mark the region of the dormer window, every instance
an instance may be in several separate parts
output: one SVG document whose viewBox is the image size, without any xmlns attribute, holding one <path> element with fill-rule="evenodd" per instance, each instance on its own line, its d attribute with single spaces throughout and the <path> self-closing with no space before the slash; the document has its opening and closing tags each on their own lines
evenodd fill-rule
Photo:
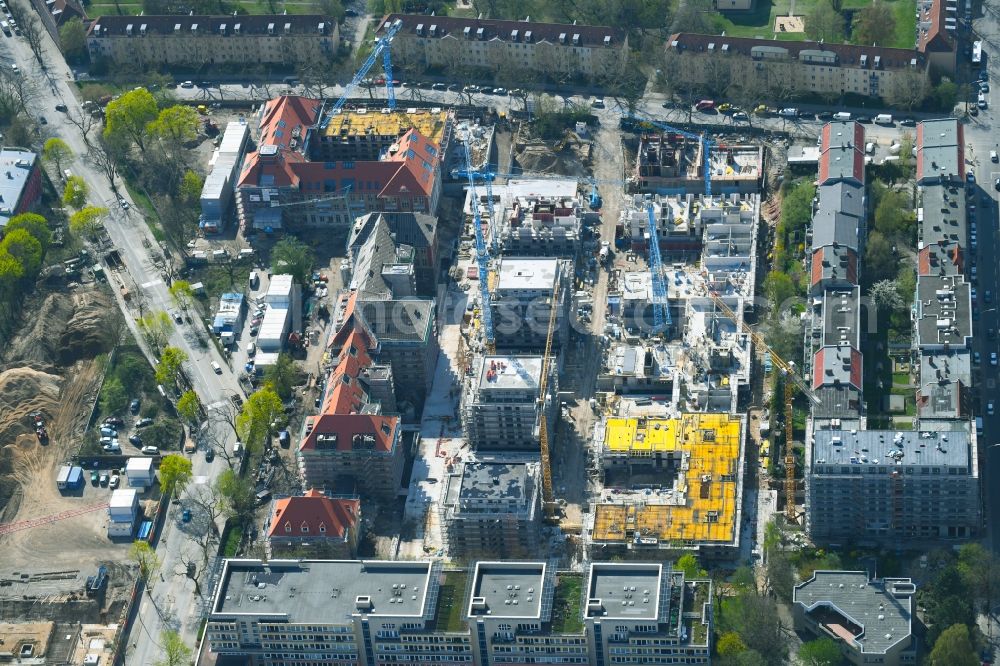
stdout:
<svg viewBox="0 0 1000 666">
<path fill-rule="evenodd" d="M 300 532 L 303 533 L 309 533 L 309 527 L 307 523 L 303 522 L 300 527 Z"/>
<path fill-rule="evenodd" d="M 320 533 L 326 533 L 326 528 L 325 523 L 320 523 L 318 529 Z"/>
<path fill-rule="evenodd" d="M 284 525 L 284 531 L 287 533 L 291 533 L 292 529 L 290 522 L 286 522 Z"/>
</svg>

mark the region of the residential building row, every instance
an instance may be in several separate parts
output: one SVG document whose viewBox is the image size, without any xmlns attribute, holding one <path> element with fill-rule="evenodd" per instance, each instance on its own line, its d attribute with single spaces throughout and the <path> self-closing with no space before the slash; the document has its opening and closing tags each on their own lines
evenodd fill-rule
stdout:
<svg viewBox="0 0 1000 666">
<path fill-rule="evenodd" d="M 12 217 L 22 213 L 33 211 L 41 198 L 42 185 L 40 159 L 37 153 L 25 149 L 15 148 L 3 148 L 0 152 L 0 232 Z"/>
<path fill-rule="evenodd" d="M 325 16 L 312 14 L 230 15 L 183 15 L 102 15 L 91 22 L 87 30 L 87 46 L 91 59 L 142 70 L 173 66 L 195 69 L 225 65 L 287 64 L 308 65 L 329 65 L 340 50 L 339 23 Z"/>
<path fill-rule="evenodd" d="M 966 278 L 969 236 L 965 214 L 976 197 L 965 190 L 962 126 L 956 119 L 926 120 L 917 126 L 917 181 L 919 189 L 917 278 L 913 310 L 913 349 L 906 361 L 914 360 L 916 414 L 910 430 L 868 429 L 863 408 L 857 284 L 859 250 L 855 252 L 853 221 L 847 225 L 850 233 L 838 235 L 835 251 L 818 247 L 816 239 L 831 219 L 846 222 L 855 218 L 845 212 L 847 199 L 838 196 L 828 212 L 820 213 L 824 205 L 822 193 L 814 222 L 813 280 L 828 285 L 824 291 L 814 291 L 814 329 L 825 344 L 816 354 L 814 388 L 822 403 L 814 406 L 807 433 L 806 462 L 806 527 L 813 539 L 823 543 L 936 543 L 974 538 L 981 525 L 979 450 L 968 393 L 971 387 L 971 288 Z M 840 131 L 831 123 L 823 137 L 850 136 L 850 159 L 837 163 L 820 155 L 820 189 L 852 162 L 864 165 L 858 148 L 864 140 L 863 130 Z M 863 165 L 849 170 L 863 175 Z"/>
<path fill-rule="evenodd" d="M 629 562 L 590 563 L 583 574 L 557 570 L 551 561 L 477 561 L 467 569 L 444 569 L 440 562 L 348 560 L 225 560 L 205 628 L 209 651 L 218 658 L 240 659 L 263 666 L 309 661 L 347 666 L 376 666 L 418 661 L 437 664 L 559 663 L 564 664 L 709 664 L 710 654 L 712 582 L 688 579 L 665 563 Z"/>
<path fill-rule="evenodd" d="M 429 68 L 462 68 L 505 72 L 513 79 L 526 73 L 546 76 L 565 77 L 610 81 L 621 74 L 629 60 L 628 32 L 619 28 L 576 24 L 543 23 L 526 20 L 505 20 L 412 14 L 390 14 L 381 21 L 375 35 L 382 35 L 396 20 L 403 23 L 393 42 L 393 61 L 399 65 L 422 70 Z"/>
</svg>

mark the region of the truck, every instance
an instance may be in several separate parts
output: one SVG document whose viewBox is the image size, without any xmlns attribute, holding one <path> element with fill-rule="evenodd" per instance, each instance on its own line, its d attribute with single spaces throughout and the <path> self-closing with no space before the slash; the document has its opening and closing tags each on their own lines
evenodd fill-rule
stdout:
<svg viewBox="0 0 1000 666">
<path fill-rule="evenodd" d="M 606 241 L 601 243 L 601 248 L 599 254 L 599 261 L 603 264 L 607 262 L 610 256 L 610 244 Z"/>
</svg>

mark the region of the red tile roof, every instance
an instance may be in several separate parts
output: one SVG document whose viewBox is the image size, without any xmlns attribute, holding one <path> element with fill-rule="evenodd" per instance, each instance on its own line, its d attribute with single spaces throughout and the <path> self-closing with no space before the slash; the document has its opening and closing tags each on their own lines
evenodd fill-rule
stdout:
<svg viewBox="0 0 1000 666">
<path fill-rule="evenodd" d="M 291 537 L 328 538 L 345 538 L 350 530 L 354 529 L 359 519 L 360 500 L 344 498 L 332 499 L 315 490 L 310 489 L 304 496 L 292 497 L 276 500 L 268 533 L 269 538 Z"/>
<path fill-rule="evenodd" d="M 312 424 L 312 431 L 303 440 L 300 445 L 300 451 L 333 450 L 343 452 L 367 450 L 383 453 L 391 452 L 397 439 L 399 428 L 399 420 L 397 416 L 362 414 L 334 414 L 323 413 L 306 418 L 308 423 Z M 325 441 L 319 441 L 321 435 Z"/>
<path fill-rule="evenodd" d="M 932 0 L 925 10 L 919 13 L 918 22 L 918 29 L 917 50 L 924 53 L 929 52 L 952 52 L 956 46 L 951 34 L 946 30 L 946 5 L 944 0 Z M 925 31 L 919 29 L 919 23 L 929 23 L 928 27 Z"/>
<path fill-rule="evenodd" d="M 307 130 L 316 123 L 322 104 L 319 100 L 298 96 L 280 96 L 265 103 L 259 127 L 260 131 L 259 145 L 275 145 L 281 148 L 290 148 L 293 138 L 297 147 L 301 148 Z"/>
<path fill-rule="evenodd" d="M 337 366 L 330 372 L 327 396 L 321 413 L 333 414 L 356 413 L 368 399 L 363 388 L 358 382 L 358 378 L 362 371 L 373 363 L 368 355 L 369 341 L 367 335 L 359 329 L 353 329 L 347 339 L 340 353 Z"/>
<path fill-rule="evenodd" d="M 829 150 L 833 142 L 833 127 L 842 125 L 842 123 L 828 123 L 823 126 L 821 133 L 821 153 Z M 850 144 L 859 149 L 864 145 L 865 139 L 865 131 L 863 126 L 859 123 L 853 121 L 853 139 Z"/>
</svg>

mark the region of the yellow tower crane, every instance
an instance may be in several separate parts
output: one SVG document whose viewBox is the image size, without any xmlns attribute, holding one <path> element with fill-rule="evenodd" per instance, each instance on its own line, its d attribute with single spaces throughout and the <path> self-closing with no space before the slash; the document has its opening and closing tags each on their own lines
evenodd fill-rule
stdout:
<svg viewBox="0 0 1000 666">
<path fill-rule="evenodd" d="M 786 470 L 785 484 L 786 504 L 786 518 L 793 523 L 797 518 L 795 511 L 795 491 L 796 487 L 795 470 L 795 458 L 792 447 L 793 437 L 793 413 L 792 402 L 796 387 L 815 404 L 820 404 L 820 400 L 798 373 L 793 364 L 785 361 L 766 343 L 762 337 L 732 311 L 716 293 L 709 292 L 709 296 L 718 309 L 740 327 L 741 331 L 749 336 L 754 344 L 770 354 L 773 364 L 777 366 L 785 378 L 784 395 L 785 445 L 784 461 Z"/>
<path fill-rule="evenodd" d="M 549 321 L 544 354 L 542 360 L 539 387 L 539 401 L 541 418 L 539 432 L 540 453 L 543 481 L 543 505 L 547 519 L 552 520 L 557 518 L 558 508 L 554 497 L 547 423 L 544 407 L 545 402 L 552 347 L 558 308 L 558 283 L 552 293 Z"/>
</svg>

